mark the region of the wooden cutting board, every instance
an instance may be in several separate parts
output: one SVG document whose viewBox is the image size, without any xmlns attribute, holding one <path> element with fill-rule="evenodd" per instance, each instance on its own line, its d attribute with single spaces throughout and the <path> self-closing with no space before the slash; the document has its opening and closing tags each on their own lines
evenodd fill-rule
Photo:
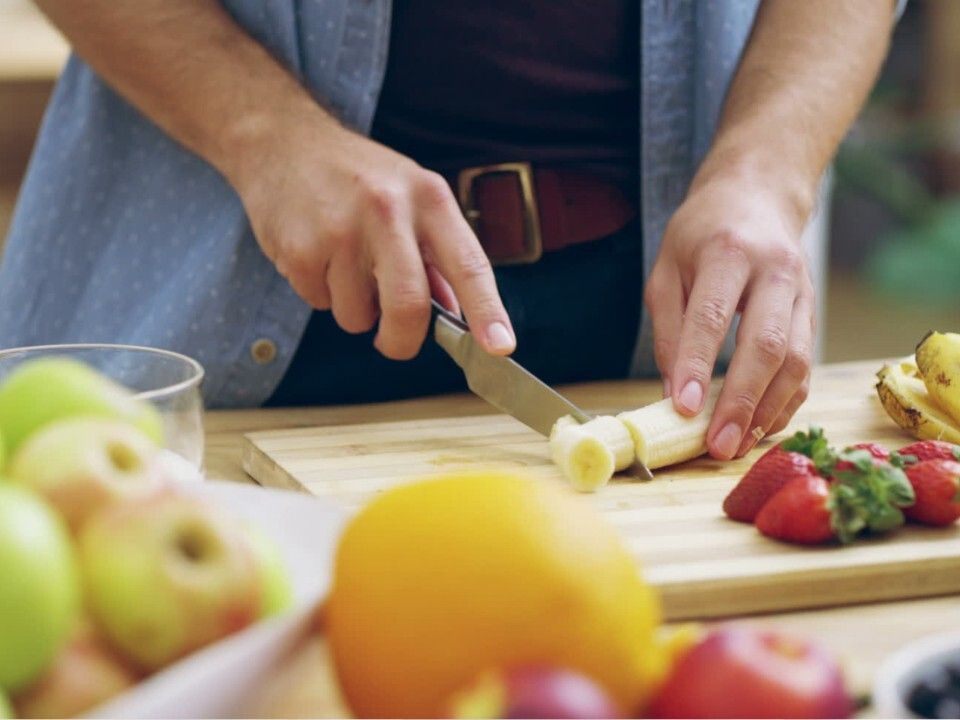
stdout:
<svg viewBox="0 0 960 720">
<path fill-rule="evenodd" d="M 707 457 L 655 473 L 655 480 L 645 483 L 618 477 L 596 494 L 580 496 L 583 502 L 594 504 L 620 532 L 648 579 L 661 590 L 668 620 L 706 618 L 944 594 L 960 592 L 960 529 L 905 528 L 886 538 L 869 539 L 846 547 L 802 548 L 777 543 L 760 536 L 753 527 L 728 521 L 721 512 L 721 501 L 750 463 L 771 444 L 768 440 L 743 460 L 722 464 Z M 480 465 L 520 469 L 551 482 L 563 482 L 549 459 L 546 441 L 512 418 L 499 415 L 392 421 L 253 433 L 244 438 L 244 467 L 260 484 L 300 489 L 336 500 L 354 510 L 379 491 L 412 479 Z M 795 428 L 819 423 L 837 447 L 868 439 L 896 448 L 910 441 L 883 413 L 872 389 L 873 377 L 860 366 L 824 367 L 815 373 L 810 399 L 796 418 Z"/>
</svg>

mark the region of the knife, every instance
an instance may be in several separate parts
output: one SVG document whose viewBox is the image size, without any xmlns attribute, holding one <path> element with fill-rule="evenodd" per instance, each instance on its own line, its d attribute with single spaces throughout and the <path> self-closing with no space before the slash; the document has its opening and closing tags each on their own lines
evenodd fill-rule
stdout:
<svg viewBox="0 0 960 720">
<path fill-rule="evenodd" d="M 509 357 L 492 355 L 483 350 L 474 338 L 465 322 L 434 300 L 432 304 L 434 339 L 464 372 L 468 386 L 475 394 L 503 412 L 515 418 L 543 436 L 549 436 L 555 422 L 561 417 L 569 415 L 582 424 L 592 417 L 582 410 Z M 650 470 L 637 461 L 636 468 L 645 479 L 652 479 Z"/>
</svg>

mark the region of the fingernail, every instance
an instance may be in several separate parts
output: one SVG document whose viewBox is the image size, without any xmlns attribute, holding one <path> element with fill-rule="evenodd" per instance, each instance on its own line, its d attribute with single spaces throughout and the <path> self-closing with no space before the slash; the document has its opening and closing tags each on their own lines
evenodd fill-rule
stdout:
<svg viewBox="0 0 960 720">
<path fill-rule="evenodd" d="M 515 345 L 515 340 L 512 334 L 503 323 L 495 322 L 488 326 L 486 334 L 488 343 L 491 349 L 495 351 L 510 351 L 514 349 Z"/>
<path fill-rule="evenodd" d="M 717 435 L 714 440 L 714 445 L 717 451 L 725 457 L 732 458 L 739 448 L 742 438 L 742 431 L 739 426 L 734 423 L 727 423 Z"/>
<path fill-rule="evenodd" d="M 695 413 L 701 409 L 703 398 L 703 391 L 700 384 L 696 381 L 689 381 L 682 390 L 679 397 L 680 404 L 690 412 Z"/>
<path fill-rule="evenodd" d="M 672 392 L 672 387 L 671 382 L 669 378 L 665 378 L 663 382 L 663 397 L 666 398 L 671 396 Z"/>
</svg>

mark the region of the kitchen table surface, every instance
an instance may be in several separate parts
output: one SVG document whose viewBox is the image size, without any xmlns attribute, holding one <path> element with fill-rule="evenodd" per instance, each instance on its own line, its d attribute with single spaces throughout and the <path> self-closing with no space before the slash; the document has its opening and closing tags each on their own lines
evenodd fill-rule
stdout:
<svg viewBox="0 0 960 720">
<path fill-rule="evenodd" d="M 838 654 L 844 662 L 852 690 L 864 695 L 870 688 L 875 671 L 886 656 L 913 639 L 950 630 L 960 630 L 960 598 L 950 597 L 848 606 L 820 610 L 767 615 L 751 619 L 758 623 L 771 625 L 817 639 Z M 393 420 L 476 415 L 494 411 L 473 396 L 456 395 L 396 402 L 385 405 L 362 405 L 346 407 L 212 411 L 206 416 L 206 470 L 209 477 L 252 483 L 241 467 L 241 447 L 243 434 L 251 431 L 359 423 Z M 616 381 L 565 387 L 562 391 L 585 409 L 619 406 L 625 395 L 654 395 L 659 382 Z M 863 382 L 867 388 L 883 360 L 820 366 L 814 372 L 812 392 L 827 392 L 838 383 Z M 904 444 L 910 440 L 905 434 Z"/>
</svg>

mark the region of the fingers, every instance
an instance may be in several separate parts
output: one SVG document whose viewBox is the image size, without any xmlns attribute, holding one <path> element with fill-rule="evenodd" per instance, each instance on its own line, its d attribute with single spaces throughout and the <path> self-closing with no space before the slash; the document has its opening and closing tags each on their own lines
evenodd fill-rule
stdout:
<svg viewBox="0 0 960 720">
<path fill-rule="evenodd" d="M 734 242 L 721 239 L 710 246 L 701 264 L 701 270 L 694 282 L 683 319 L 671 379 L 671 389 L 677 411 L 687 415 L 694 415 L 702 409 L 707 386 L 720 348 L 730 326 L 749 274 L 749 264 Z"/>
<path fill-rule="evenodd" d="M 335 255 L 330 261 L 327 282 L 331 298 L 331 309 L 334 319 L 341 328 L 350 333 L 357 334 L 369 331 L 376 323 L 378 312 L 374 282 L 367 265 L 354 253 L 342 252 Z"/>
<path fill-rule="evenodd" d="M 426 267 L 427 278 L 429 283 L 431 296 L 435 299 L 445 308 L 456 316 L 461 316 L 461 309 L 452 287 L 434 266 L 428 263 Z"/>
<path fill-rule="evenodd" d="M 791 324 L 792 328 L 784 362 L 759 402 L 749 429 L 759 428 L 763 433 L 762 437 L 783 429 L 806 398 L 808 393 L 810 368 L 814 342 L 814 313 L 812 299 L 802 294 L 795 303 Z M 736 455 L 742 455 L 749 451 L 759 439 L 751 432 L 747 432 Z"/>
<path fill-rule="evenodd" d="M 420 191 L 417 229 L 419 239 L 428 246 L 431 259 L 436 268 L 449 283 L 462 307 L 467 321 L 481 346 L 489 353 L 503 355 L 511 353 L 515 348 L 516 342 L 511 323 L 500 299 L 491 265 L 473 232 L 461 214 L 446 183 L 438 178 Z"/>
<path fill-rule="evenodd" d="M 683 290 L 678 270 L 675 266 L 668 268 L 656 268 L 651 274 L 645 289 L 644 300 L 651 318 L 654 336 L 654 357 L 664 382 L 664 397 L 671 396 L 671 374 L 673 370 L 683 317 Z"/>
<path fill-rule="evenodd" d="M 404 360 L 416 357 L 426 335 L 431 317 L 429 284 L 423 262 L 409 227 L 409 224 L 399 226 L 392 232 L 381 236 L 374 260 L 373 274 L 379 291 L 380 321 L 374 344 L 375 348 L 388 358 Z"/>
<path fill-rule="evenodd" d="M 741 321 L 736 349 L 726 376 L 708 434 L 708 447 L 712 455 L 720 459 L 731 459 L 743 444 L 745 434 L 751 429 L 751 423 L 760 400 L 783 364 L 787 351 L 792 318 L 797 292 L 795 278 L 787 271 L 777 269 L 757 279 L 750 293 Z M 789 390 L 785 397 L 791 397 L 803 379 L 788 382 Z"/>
</svg>

